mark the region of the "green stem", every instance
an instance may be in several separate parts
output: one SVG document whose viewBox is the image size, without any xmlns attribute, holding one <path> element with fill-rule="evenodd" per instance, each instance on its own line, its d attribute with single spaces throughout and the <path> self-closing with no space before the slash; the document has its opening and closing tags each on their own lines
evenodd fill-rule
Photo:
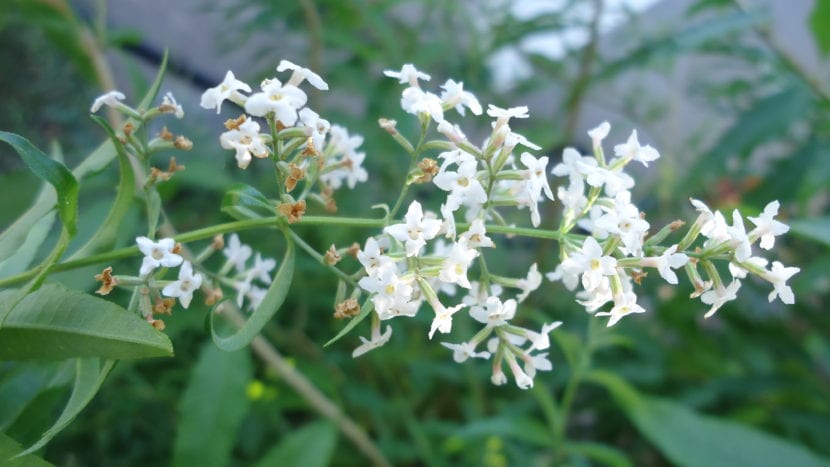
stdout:
<svg viewBox="0 0 830 467">
<path fill-rule="evenodd" d="M 578 361 L 574 367 L 570 378 L 565 388 L 559 407 L 559 411 L 554 431 L 554 446 L 560 448 L 563 446 L 565 439 L 568 419 L 576 393 L 585 375 L 590 368 L 595 343 L 596 325 L 597 319 L 592 316 L 588 318 L 588 324 L 584 346 L 581 353 Z M 564 453 L 564 449 L 558 449 L 556 453 L 558 457 Z"/>
<path fill-rule="evenodd" d="M 356 288 L 357 284 L 356 282 L 352 277 L 335 267 L 325 263 L 324 256 L 315 250 L 298 235 L 294 231 L 289 229 L 290 235 L 297 245 L 318 262 L 346 282 Z"/>
</svg>

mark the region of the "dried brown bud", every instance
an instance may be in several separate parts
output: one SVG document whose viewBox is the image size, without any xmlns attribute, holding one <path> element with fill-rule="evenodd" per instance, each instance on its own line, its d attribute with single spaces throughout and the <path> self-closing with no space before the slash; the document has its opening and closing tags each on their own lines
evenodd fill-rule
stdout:
<svg viewBox="0 0 830 467">
<path fill-rule="evenodd" d="M 647 277 L 648 273 L 643 271 L 631 270 L 630 275 L 632 279 L 636 284 L 641 285 L 641 280 L 642 282 L 643 278 Z"/>
<path fill-rule="evenodd" d="M 360 311 L 360 307 L 356 299 L 352 298 L 349 298 L 335 306 L 335 312 L 333 316 L 337 319 L 343 319 L 350 318 L 357 315 Z"/>
<path fill-rule="evenodd" d="M 347 249 L 345 253 L 353 257 L 357 258 L 357 255 L 361 248 L 359 244 L 355 242 Z"/>
<path fill-rule="evenodd" d="M 386 131 L 391 135 L 394 136 L 398 134 L 396 127 L 397 122 L 395 120 L 380 118 L 378 121 L 380 127 Z"/>
<path fill-rule="evenodd" d="M 289 174 L 285 182 L 285 187 L 288 192 L 290 192 L 296 187 L 297 183 L 305 177 L 305 170 L 293 163 L 289 163 Z"/>
<path fill-rule="evenodd" d="M 175 135 L 168 130 L 166 126 L 164 127 L 163 127 L 159 133 L 159 138 L 166 141 L 172 141 L 175 137 Z"/>
<path fill-rule="evenodd" d="M 148 184 L 152 184 L 158 181 L 166 181 L 170 179 L 170 174 L 155 167 L 150 167 L 150 173 L 148 179 Z"/>
<path fill-rule="evenodd" d="M 209 288 L 205 293 L 205 305 L 211 306 L 223 298 L 223 294 L 222 289 L 217 287 L 218 288 Z"/>
<path fill-rule="evenodd" d="M 171 175 L 176 172 L 185 170 L 185 165 L 177 165 L 175 157 L 171 157 L 169 163 L 168 169 L 168 173 Z"/>
<path fill-rule="evenodd" d="M 159 331 L 163 331 L 166 327 L 166 326 L 163 320 L 158 319 L 158 320 L 153 319 L 148 322 L 152 325 L 152 327 Z"/>
<path fill-rule="evenodd" d="M 318 155 L 319 154 L 313 142 L 313 137 L 309 136 L 307 139 L 306 147 L 304 149 L 302 153 L 302 155 L 306 156 L 310 156 L 313 157 Z"/>
<path fill-rule="evenodd" d="M 324 261 L 326 265 L 332 266 L 338 263 L 342 258 L 337 251 L 333 243 L 326 252 L 324 256 Z"/>
<path fill-rule="evenodd" d="M 676 231 L 682 227 L 686 224 L 686 222 L 681 220 L 676 220 L 670 223 L 670 228 L 672 231 Z"/>
<path fill-rule="evenodd" d="M 295 203 L 284 203 L 277 206 L 277 210 L 283 215 L 287 218 L 289 223 L 295 223 L 300 221 L 305 212 L 306 208 L 306 203 L 305 199 Z"/>
<path fill-rule="evenodd" d="M 154 314 L 172 314 L 172 310 L 175 303 L 175 299 L 171 298 L 163 298 L 157 297 L 153 306 L 152 310 Z"/>
<path fill-rule="evenodd" d="M 421 171 L 422 175 L 415 180 L 415 183 L 429 183 L 435 175 L 439 172 L 439 168 L 435 160 L 430 158 L 425 158 L 418 163 L 418 167 Z"/>
<path fill-rule="evenodd" d="M 225 246 L 224 237 L 220 234 L 218 234 L 212 238 L 211 248 L 217 251 L 222 250 Z"/>
<path fill-rule="evenodd" d="M 94 280 L 102 282 L 101 287 L 95 292 L 100 295 L 105 295 L 109 294 L 118 283 L 117 279 L 111 275 L 112 271 L 112 267 L 106 267 L 101 273 L 94 276 Z"/>
<path fill-rule="evenodd" d="M 181 150 L 188 151 L 192 149 L 193 145 L 192 141 L 184 136 L 180 135 L 175 138 L 174 143 L 174 147 Z"/>
<path fill-rule="evenodd" d="M 125 136 L 129 137 L 132 133 L 135 128 L 134 124 L 132 122 L 129 122 L 125 123 L 122 129 L 123 132 Z"/>
<path fill-rule="evenodd" d="M 229 119 L 225 121 L 224 125 L 227 130 L 236 130 L 246 121 L 247 115 L 243 114 L 235 119 Z"/>
<path fill-rule="evenodd" d="M 176 242 L 174 246 L 171 251 L 173 253 L 179 255 L 181 255 L 183 248 L 182 244 L 180 242 Z"/>
</svg>

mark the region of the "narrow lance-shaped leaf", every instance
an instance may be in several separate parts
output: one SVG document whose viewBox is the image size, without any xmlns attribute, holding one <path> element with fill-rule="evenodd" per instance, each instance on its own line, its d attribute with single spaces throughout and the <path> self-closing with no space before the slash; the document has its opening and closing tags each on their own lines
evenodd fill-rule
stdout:
<svg viewBox="0 0 830 467">
<path fill-rule="evenodd" d="M 256 189 L 244 183 L 235 183 L 228 189 L 223 197 L 222 204 L 222 211 L 234 218 L 239 220 L 243 220 L 273 216 L 274 214 L 274 205 L 260 192 Z"/>
<path fill-rule="evenodd" d="M 77 201 L 79 189 L 78 183 L 70 170 L 61 163 L 50 158 L 26 139 L 16 134 L 0 131 L 0 141 L 4 141 L 13 147 L 18 153 L 32 172 L 45 181 L 49 183 L 54 187 L 57 194 L 57 207 L 60 219 L 71 236 L 76 232 L 77 208 Z"/>
<path fill-rule="evenodd" d="M 208 342 L 202 350 L 181 402 L 179 419 L 173 453 L 173 466 L 197 466 L 204 467 L 229 465 L 236 434 L 248 409 L 248 402 L 245 391 L 246 386 L 252 377 L 252 369 L 249 351 L 225 352 Z"/>
<path fill-rule="evenodd" d="M 4 467 L 49 467 L 53 465 L 48 462 L 33 455 L 28 455 L 15 458 L 22 450 L 21 446 L 13 439 L 0 432 L 0 460 L 2 460 Z"/>
<path fill-rule="evenodd" d="M 265 467 L 277 465 L 288 465 L 308 467 L 324 467 L 330 465 L 337 439 L 337 429 L 330 421 L 319 421 L 305 426 L 298 430 L 292 432 L 285 437 L 253 466 L 258 467 Z"/>
<path fill-rule="evenodd" d="M 669 461 L 679 466 L 700 467 L 731 467 L 741 465 L 757 467 L 778 467 L 782 466 L 817 467 L 830 465 L 830 459 L 821 458 L 804 447 L 741 424 L 727 420 L 700 414 L 676 402 L 642 395 L 617 375 L 604 371 L 594 371 L 588 375 L 588 379 L 605 387 L 644 437 L 651 441 Z"/>
<path fill-rule="evenodd" d="M 0 359 L 11 360 L 42 359 L 63 359 L 77 357 L 97 357 L 119 359 L 171 356 L 173 352 L 171 343 L 166 335 L 156 330 L 138 316 L 111 302 L 77 291 L 72 291 L 58 284 L 48 284 L 23 298 L 12 308 L 0 329 Z M 0 293 L 0 304 L 13 299 L 19 291 L 9 290 Z"/>
<path fill-rule="evenodd" d="M 361 308 L 360 313 L 349 321 L 334 337 L 324 344 L 324 347 L 327 347 L 340 339 L 347 334 L 370 314 L 373 309 L 373 302 L 367 299 Z"/>
<path fill-rule="evenodd" d="M 45 432 L 39 441 L 15 457 L 20 457 L 34 452 L 44 446 L 74 420 L 77 415 L 87 406 L 99 389 L 115 362 L 111 359 L 102 363 L 96 358 L 77 359 L 76 376 L 72 393 L 68 402 L 55 424 Z"/>
<path fill-rule="evenodd" d="M 70 259 L 78 258 L 98 253 L 113 247 L 121 224 L 132 202 L 135 188 L 135 177 L 127 154 L 122 144 L 118 140 L 114 131 L 103 118 L 94 115 L 90 117 L 105 129 L 118 154 L 120 178 L 115 199 L 109 212 L 99 228 L 85 244 L 74 253 Z"/>
<path fill-rule="evenodd" d="M 242 327 L 233 334 L 228 336 L 221 336 L 216 332 L 215 319 L 216 313 L 212 313 L 210 319 L 210 327 L 213 340 L 218 347 L 226 351 L 232 351 L 240 349 L 251 342 L 282 305 L 287 295 L 293 277 L 295 258 L 295 249 L 293 241 L 287 232 L 287 228 L 283 227 L 282 231 L 286 241 L 286 250 L 281 265 L 265 295 L 262 301 Z"/>
</svg>

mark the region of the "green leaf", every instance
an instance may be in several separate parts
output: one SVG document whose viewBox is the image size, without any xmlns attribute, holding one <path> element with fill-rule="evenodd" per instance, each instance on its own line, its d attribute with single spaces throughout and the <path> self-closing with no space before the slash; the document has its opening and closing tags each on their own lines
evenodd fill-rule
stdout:
<svg viewBox="0 0 830 467">
<path fill-rule="evenodd" d="M 826 216 L 821 218 L 815 218 L 796 220 L 789 223 L 791 233 L 796 235 L 802 237 L 822 243 L 827 246 L 830 246 L 830 216 Z"/>
<path fill-rule="evenodd" d="M 78 357 L 98 357 L 116 359 L 142 358 L 174 355 L 172 345 L 167 336 L 151 327 L 138 316 L 111 302 L 55 284 L 49 284 L 26 296 L 12 308 L 0 329 L 0 360 L 48 359 L 62 359 Z M 0 293 L 0 303 L 13 299 L 18 290 L 8 290 Z"/>
<path fill-rule="evenodd" d="M 8 429 L 31 402 L 44 390 L 62 386 L 69 383 L 70 379 L 66 378 L 72 373 L 66 372 L 68 362 L 51 362 L 43 364 L 20 364 L 0 382 L 0 432 Z"/>
<path fill-rule="evenodd" d="M 370 300 L 366 300 L 361 308 L 360 313 L 349 321 L 335 336 L 325 343 L 323 347 L 327 347 L 340 339 L 347 334 L 370 314 L 373 309 L 373 302 Z"/>
<path fill-rule="evenodd" d="M 79 186 L 77 181 L 70 170 L 61 163 L 50 158 L 26 139 L 16 134 L 0 131 L 0 141 L 4 141 L 13 147 L 18 153 L 32 172 L 45 181 L 49 183 L 54 187 L 57 194 L 57 207 L 60 219 L 71 236 L 76 232 L 77 210 L 77 202 Z"/>
<path fill-rule="evenodd" d="M 287 465 L 309 467 L 324 467 L 330 465 L 337 440 L 337 430 L 333 423 L 326 421 L 319 421 L 307 425 L 283 438 L 280 443 L 272 448 L 256 463 L 254 467 L 266 467 L 278 465 Z"/>
<path fill-rule="evenodd" d="M 116 197 L 106 217 L 98 229 L 87 242 L 72 255 L 70 259 L 93 255 L 112 248 L 115 244 L 116 239 L 124 218 L 129 209 L 132 202 L 135 188 L 135 177 L 128 157 L 122 144 L 118 140 L 114 131 L 103 118 L 93 115 L 93 119 L 104 128 L 117 152 L 119 163 L 120 180 L 118 185 Z"/>
<path fill-rule="evenodd" d="M 221 336 L 216 332 L 215 319 L 216 313 L 212 313 L 210 317 L 210 328 L 214 343 L 220 348 L 226 351 L 232 351 L 240 349 L 249 344 L 279 309 L 286 297 L 292 281 L 295 264 L 295 250 L 293 241 L 290 237 L 287 228 L 282 228 L 286 243 L 286 250 L 281 265 L 265 295 L 262 301 L 242 327 L 233 334 L 228 336 Z"/>
<path fill-rule="evenodd" d="M 165 49 L 157 74 L 153 82 L 136 109 L 140 112 L 144 112 L 148 110 L 158 94 L 165 75 L 168 62 L 169 50 Z"/>
<path fill-rule="evenodd" d="M 693 169 L 688 172 L 689 178 L 687 183 L 676 184 L 679 188 L 688 189 L 689 183 L 698 184 L 708 184 L 720 174 L 726 173 L 728 160 L 733 157 L 747 158 L 758 145 L 771 140 L 786 132 L 793 122 L 797 121 L 808 115 L 812 102 L 809 94 L 802 86 L 794 85 L 782 91 L 765 97 L 753 103 L 751 107 L 739 115 L 735 123 L 720 136 L 709 151 L 697 160 Z"/>
<path fill-rule="evenodd" d="M 99 389 L 114 364 L 114 360 L 107 360 L 102 364 L 98 358 L 84 358 L 77 360 L 75 383 L 69 400 L 63 411 L 53 426 L 48 429 L 36 443 L 16 456 L 23 456 L 31 453 L 46 445 L 49 441 L 73 421 L 78 414 L 87 406 Z"/>
<path fill-rule="evenodd" d="M 629 467 L 633 465 L 620 450 L 611 446 L 597 443 L 569 441 L 562 447 L 568 452 L 581 455 L 605 465 L 620 467 Z"/>
<path fill-rule="evenodd" d="M 622 379 L 610 372 L 594 371 L 589 375 L 588 379 L 605 387 L 644 437 L 651 441 L 670 462 L 676 465 L 692 467 L 732 467 L 736 466 L 771 467 L 789 466 L 810 467 L 829 466 L 830 460 L 821 458 L 802 446 L 738 423 L 698 413 L 676 402 L 642 395 Z"/>
<path fill-rule="evenodd" d="M 13 439 L 0 432 L 0 459 L 5 467 L 49 467 L 54 465 L 46 461 L 33 455 L 27 455 L 20 457 L 16 457 L 21 453 L 22 449 L 20 445 Z"/>
<path fill-rule="evenodd" d="M 0 276 L 9 276 L 23 272 L 31 265 L 41 246 L 46 239 L 55 220 L 55 211 L 50 211 L 45 215 L 34 223 L 25 239 L 12 254 L 0 263 Z"/>
<path fill-rule="evenodd" d="M 810 17 L 809 22 L 811 28 L 819 51 L 825 56 L 830 54 L 830 2 L 823 0 L 817 0 L 812 13 Z"/>
<path fill-rule="evenodd" d="M 208 342 L 203 348 L 199 358 L 182 399 L 173 456 L 172 466 L 225 466 L 230 464 L 230 455 L 236 438 L 236 434 L 248 409 L 248 402 L 245 391 L 246 386 L 252 377 L 252 367 L 248 351 L 224 352 Z"/>
<path fill-rule="evenodd" d="M 274 216 L 274 204 L 255 188 L 243 183 L 234 183 L 223 197 L 221 210 L 235 219 L 241 220 Z"/>
</svg>

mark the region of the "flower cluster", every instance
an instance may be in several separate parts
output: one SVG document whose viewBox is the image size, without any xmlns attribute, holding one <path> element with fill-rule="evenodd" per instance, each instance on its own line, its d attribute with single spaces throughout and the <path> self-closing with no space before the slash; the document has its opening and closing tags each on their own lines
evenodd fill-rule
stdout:
<svg viewBox="0 0 830 467">
<path fill-rule="evenodd" d="M 254 284 L 256 280 L 266 287 L 272 283 L 271 272 L 276 266 L 276 261 L 271 258 L 263 258 L 258 251 L 254 257 L 253 265 L 248 267 L 249 259 L 254 255 L 251 247 L 241 242 L 237 234 L 232 234 L 227 245 L 222 251 L 226 261 L 218 273 L 237 293 L 236 303 L 238 307 L 242 308 L 246 298 L 248 302 L 248 309 L 252 310 L 257 308 L 264 297 L 267 289 Z M 225 279 L 234 269 L 236 272 L 235 276 L 229 279 Z"/>
<path fill-rule="evenodd" d="M 330 193 L 345 184 L 350 188 L 367 180 L 368 175 L 362 164 L 366 154 L 358 150 L 363 141 L 362 137 L 349 135 L 346 129 L 334 125 L 307 106 L 308 96 L 299 86 L 305 82 L 319 90 L 328 90 L 328 85 L 317 73 L 283 59 L 276 68 L 277 73 L 292 72 L 285 83 L 274 77 L 262 80 L 259 92 L 253 92 L 251 86 L 236 78 L 232 71 L 228 71 L 222 83 L 205 91 L 201 97 L 200 107 L 221 112 L 223 101 L 228 100 L 242 107 L 245 113 L 234 119 L 227 120 L 225 124 L 226 131 L 220 135 L 220 144 L 223 148 L 234 151 L 238 167 L 245 170 L 255 158 L 271 158 L 276 164 L 285 204 L 296 212 L 301 201 L 304 212 L 306 198 L 317 200 L 331 212 L 336 208 Z M 304 179 L 307 187 L 300 196 L 287 195 Z M 311 194 L 310 190 L 318 182 L 320 186 L 319 192 Z M 254 118 L 261 117 L 265 119 L 265 127 Z M 308 158 L 316 158 L 313 164 Z M 303 214 L 298 213 L 296 220 Z"/>
<path fill-rule="evenodd" d="M 140 305 L 140 310 L 145 319 L 156 327 L 164 327 L 163 321 L 152 318 L 154 314 L 170 314 L 173 305 L 173 301 L 162 299 L 159 295 L 158 287 L 162 287 L 160 294 L 173 299 L 177 299 L 184 309 L 188 308 L 193 298 L 193 293 L 202 286 L 203 278 L 201 274 L 194 273 L 192 265 L 181 256 L 181 247 L 171 238 L 165 238 L 155 241 L 145 237 L 137 237 L 136 241 L 138 248 L 144 255 L 139 273 L 140 280 L 145 284 L 140 298 L 144 303 Z M 155 281 L 152 277 L 155 270 L 160 267 L 168 268 L 180 266 L 177 281 Z M 155 297 L 155 304 L 150 306 L 150 297 Z"/>
<path fill-rule="evenodd" d="M 355 352 L 355 357 L 384 344 L 391 338 L 391 326 L 381 333 L 380 322 L 399 316 L 414 317 L 425 301 L 434 313 L 428 336 L 451 332 L 453 317 L 463 309 L 484 327 L 465 343 L 441 343 L 452 351 L 455 362 L 472 358 L 493 359 L 492 383 L 503 384 L 507 379 L 501 367 L 506 363 L 519 387 L 529 388 L 536 372 L 553 368 L 544 351 L 550 346 L 548 334 L 562 323 L 558 321 L 543 325 L 538 332 L 512 324 L 519 303 L 540 286 L 543 277 L 534 263 L 524 278 L 499 277 L 487 268 L 483 252 L 496 246 L 487 231 L 487 225 L 508 225 L 499 209 L 508 206 L 529 209 L 532 227 L 541 225 L 540 202 L 555 199 L 548 178 L 548 157 L 538 157 L 529 152 L 541 149 L 511 128 L 509 121 L 528 117 L 526 106 L 503 109 L 490 105 L 486 113 L 492 119 L 490 136 L 478 147 L 468 140 L 459 126 L 447 120 L 447 112 L 454 109 L 463 116 L 466 108 L 476 115 L 483 114 L 480 102 L 459 83 L 447 81 L 440 96 L 423 89 L 420 84 L 431 77 L 406 64 L 401 70 L 384 72 L 407 86 L 400 99 L 403 110 L 418 117 L 424 133 L 433 125 L 443 139 L 430 141 L 425 145 L 440 150 L 435 160 L 422 156 L 423 146 L 415 147 L 396 131 L 394 121 L 382 120 L 381 124 L 409 153 L 415 163 L 407 183 L 431 182 L 444 193 L 438 215 L 425 210 L 418 200 L 411 202 L 402 222 L 386 226 L 383 236 L 369 238 L 358 256 L 366 275 L 358 282 L 375 309 L 371 335 Z M 788 227 L 775 219 L 779 203 L 771 202 L 760 216 L 748 218 L 756 227 L 747 233 L 740 212 L 734 210 L 732 226 L 728 226 L 719 212 L 712 213 L 703 203 L 692 201 L 701 214 L 681 240 L 669 245 L 660 244 L 684 224 L 677 220 L 649 237 L 651 226 L 643 212 L 632 202 L 633 178 L 624 171 L 629 162 L 638 162 L 647 167 L 661 156 L 656 149 L 640 143 L 635 129 L 626 141 L 614 146 L 612 158 L 606 158 L 602 144 L 612 127 L 606 122 L 589 132 L 594 154 L 587 157 L 568 147 L 550 173 L 567 181 L 556 189 L 564 213 L 557 231 L 551 233 L 560 242 L 560 264 L 546 276 L 551 280 L 561 280 L 569 290 L 579 289 L 576 300 L 595 316 L 609 316 L 608 327 L 628 315 L 646 312 L 638 303 L 636 288 L 651 269 L 672 286 L 680 283 L 676 270 L 684 270 L 695 290 L 691 295 L 712 306 L 705 316 L 710 316 L 725 302 L 734 298 L 741 280 L 752 273 L 774 285 L 770 300 L 777 296 L 785 303 L 793 303 L 793 293 L 785 283 L 799 268 L 789 268 L 776 261 L 768 271 L 766 259 L 752 256 L 752 244 L 760 239 L 760 247 L 767 250 Z M 724 286 L 713 261 L 728 260 L 733 282 Z M 519 289 L 515 297 L 505 296 L 505 288 Z M 477 263 L 478 281 L 468 277 Z M 695 245 L 699 234 L 706 238 L 702 245 Z M 476 350 L 486 342 L 486 350 Z"/>
</svg>

